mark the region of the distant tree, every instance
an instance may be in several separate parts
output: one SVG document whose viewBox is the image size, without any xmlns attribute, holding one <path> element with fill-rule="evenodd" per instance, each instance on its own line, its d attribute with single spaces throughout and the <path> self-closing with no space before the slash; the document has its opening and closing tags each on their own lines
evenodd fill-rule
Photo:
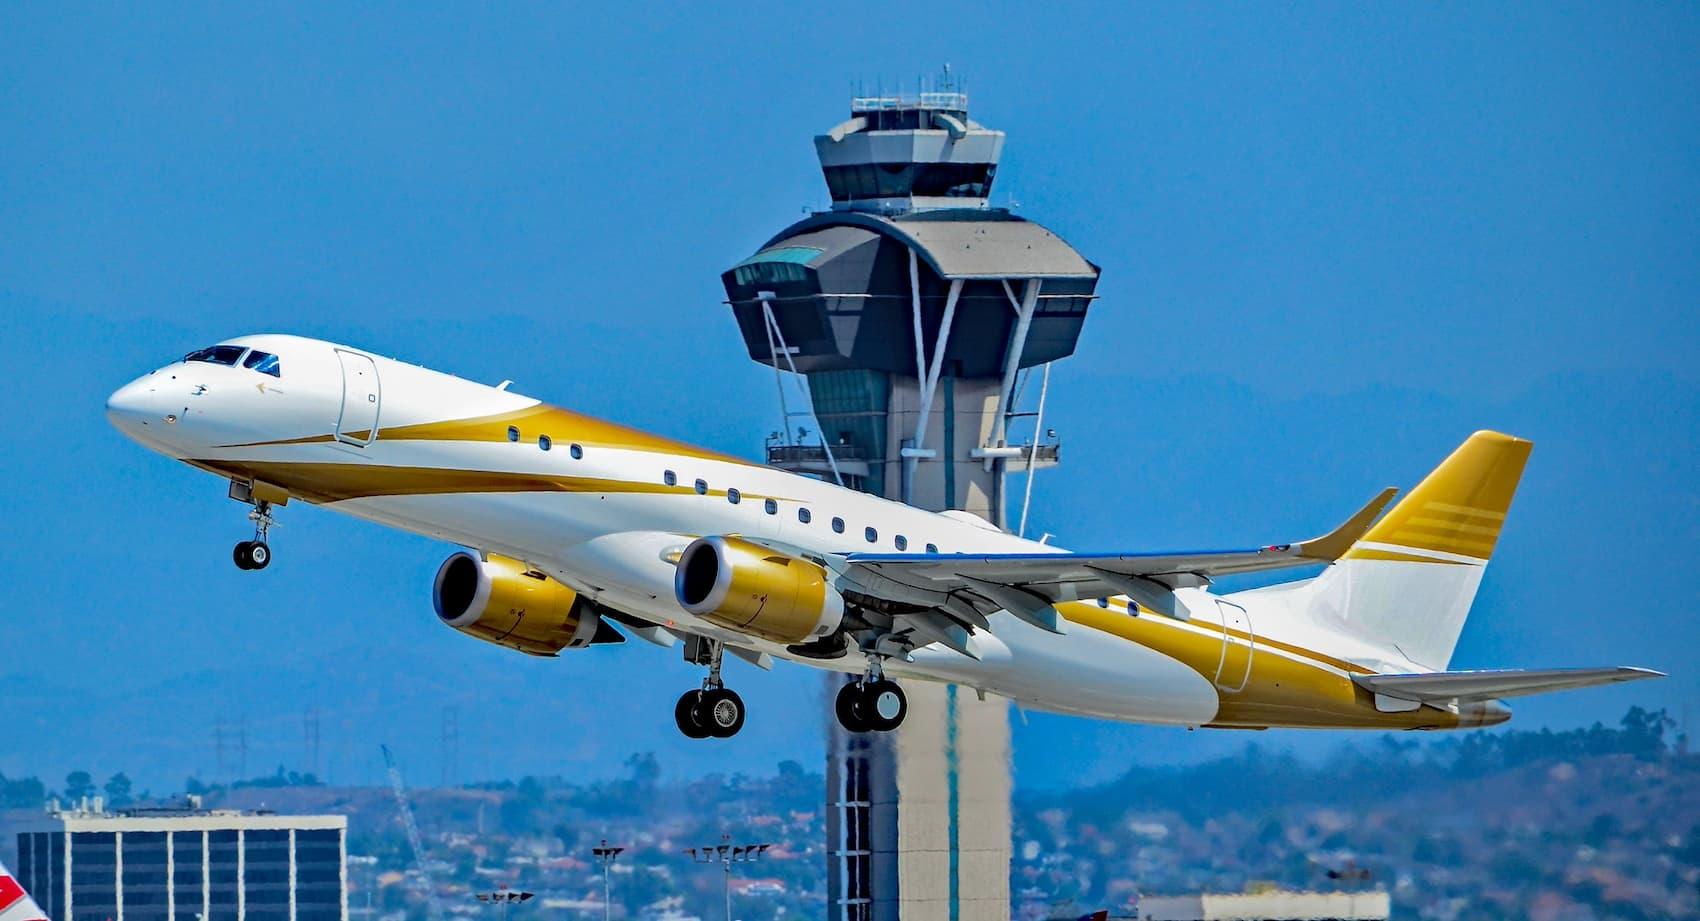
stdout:
<svg viewBox="0 0 1700 921">
<path fill-rule="evenodd" d="M 109 803 L 114 806 L 124 806 L 132 803 L 132 783 L 125 773 L 119 771 L 107 781 L 103 788 Z"/>
<path fill-rule="evenodd" d="M 64 792 L 66 799 L 73 802 L 93 794 L 96 790 L 92 775 L 86 770 L 76 770 L 69 773 L 65 780 L 65 788 Z"/>
<path fill-rule="evenodd" d="M 629 756 L 625 763 L 630 779 L 641 790 L 654 788 L 661 776 L 661 769 L 654 752 L 642 752 Z"/>
<path fill-rule="evenodd" d="M 47 798 L 47 792 L 44 785 L 39 779 L 33 777 L 16 779 L 9 779 L 0 773 L 0 808 L 39 808 Z"/>
<path fill-rule="evenodd" d="M 1668 716 L 1665 710 L 1649 711 L 1633 705 L 1621 720 L 1623 751 L 1639 758 L 1654 758 L 1663 755 L 1666 749 L 1664 737 L 1666 730 L 1674 727 L 1675 723 Z"/>
</svg>

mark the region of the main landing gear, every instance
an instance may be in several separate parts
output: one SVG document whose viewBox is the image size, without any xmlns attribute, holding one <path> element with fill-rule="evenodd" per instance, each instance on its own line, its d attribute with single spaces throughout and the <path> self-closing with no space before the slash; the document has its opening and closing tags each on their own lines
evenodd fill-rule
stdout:
<svg viewBox="0 0 1700 921">
<path fill-rule="evenodd" d="M 700 690 L 689 691 L 680 697 L 675 707 L 675 719 L 679 729 L 686 737 L 694 739 L 729 738 L 737 734 L 744 724 L 746 715 L 745 705 L 737 693 L 723 686 L 721 669 L 724 646 L 721 642 L 703 637 L 691 636 L 686 641 L 684 653 L 687 661 L 708 666 L 709 672 Z"/>
<path fill-rule="evenodd" d="M 266 568 L 271 560 L 271 554 L 266 539 L 270 528 L 274 523 L 271 503 L 263 500 L 255 500 L 253 509 L 247 517 L 255 524 L 255 536 L 253 540 L 238 542 L 233 549 L 233 558 L 236 566 L 243 570 L 258 570 Z"/>
<path fill-rule="evenodd" d="M 898 684 L 884 677 L 878 657 L 871 657 L 867 674 L 859 680 L 847 683 L 840 688 L 835 701 L 836 716 L 842 727 L 851 732 L 886 732 L 894 730 L 902 724 L 907 712 L 906 696 Z"/>
</svg>

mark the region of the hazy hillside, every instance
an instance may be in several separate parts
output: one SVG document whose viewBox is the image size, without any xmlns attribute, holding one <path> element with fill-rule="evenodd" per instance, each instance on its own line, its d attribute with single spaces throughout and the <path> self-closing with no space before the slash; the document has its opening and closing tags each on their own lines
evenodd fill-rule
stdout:
<svg viewBox="0 0 1700 921">
<path fill-rule="evenodd" d="M 1391 890 L 1399 917 L 1430 919 L 1528 918 L 1555 921 L 1691 917 L 1700 911 L 1700 757 L 1686 754 L 1663 715 L 1632 709 L 1616 728 L 1482 733 L 1433 740 L 1391 735 L 1318 764 L 1260 748 L 1188 767 L 1139 768 L 1098 787 L 1056 795 L 1020 795 L 1016 800 L 1012 886 L 1019 918 L 1032 919 L 1127 904 L 1136 894 L 1238 889 L 1261 880 L 1304 888 L 1379 887 Z M 739 913 L 745 918 L 822 914 L 825 866 L 820 775 L 784 761 L 774 773 L 678 778 L 651 756 L 626 758 L 614 779 L 543 778 L 415 791 L 414 801 L 445 903 L 471 913 L 470 892 L 506 883 L 544 896 L 525 911 L 566 919 L 585 906 L 599 909 L 600 883 L 587 853 L 601 839 L 631 847 L 616 876 L 615 899 L 635 918 L 648 906 L 672 906 L 714 917 L 720 879 L 691 861 L 684 849 L 721 841 L 771 843 L 764 861 L 739 869 Z M 351 867 L 354 905 L 399 918 L 423 918 L 422 890 L 387 788 L 325 787 L 287 773 L 206 791 L 208 805 L 350 814 L 350 854 L 374 859 Z M 43 783 L 0 779 L 2 831 L 35 813 L 17 809 L 46 792 Z"/>
</svg>

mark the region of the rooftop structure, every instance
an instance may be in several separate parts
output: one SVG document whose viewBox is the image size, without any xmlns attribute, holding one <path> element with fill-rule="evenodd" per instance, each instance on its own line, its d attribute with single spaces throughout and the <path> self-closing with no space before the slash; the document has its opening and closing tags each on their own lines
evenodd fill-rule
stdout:
<svg viewBox="0 0 1700 921">
<path fill-rule="evenodd" d="M 18 879 L 55 921 L 347 921 L 345 861 L 347 818 L 339 815 L 281 815 L 264 811 L 202 810 L 193 801 L 183 807 L 106 811 L 98 799 L 51 812 L 17 833 Z"/>
<path fill-rule="evenodd" d="M 1147 897 L 1140 900 L 1136 917 L 1140 921 L 1384 921 L 1391 916 L 1390 897 L 1385 891 L 1325 892 L 1270 890 L 1259 892 L 1220 894 L 1207 893 L 1169 897 Z"/>
</svg>

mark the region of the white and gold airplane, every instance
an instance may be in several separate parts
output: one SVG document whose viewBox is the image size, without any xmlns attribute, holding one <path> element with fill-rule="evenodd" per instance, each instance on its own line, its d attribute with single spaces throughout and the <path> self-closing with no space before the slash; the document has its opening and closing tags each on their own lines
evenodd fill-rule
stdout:
<svg viewBox="0 0 1700 921">
<path fill-rule="evenodd" d="M 1449 729 L 1497 724 L 1510 717 L 1502 697 L 1659 676 L 1637 667 L 1445 672 L 1532 445 L 1494 432 L 1476 432 L 1385 516 L 1389 488 L 1330 533 L 1312 540 L 1233 550 L 1079 553 L 1014 537 L 962 511 L 934 513 L 545 405 L 531 398 L 325 341 L 257 334 L 201 349 L 119 388 L 106 404 L 112 424 L 143 445 L 228 480 L 231 496 L 250 505 L 256 536 L 235 546 L 236 565 L 255 571 L 271 562 L 266 535 L 275 509 L 295 499 L 462 545 L 436 574 L 433 602 L 443 623 L 480 639 L 541 657 L 634 636 L 666 647 L 683 640 L 687 659 L 708 669 L 702 687 L 682 695 L 674 712 L 681 731 L 694 738 L 731 737 L 745 722 L 744 702 L 720 679 L 723 652 L 767 668 L 776 657 L 855 675 L 837 697 L 837 717 L 851 731 L 890 731 L 902 722 L 908 705 L 896 678 L 954 683 L 1043 710 L 1142 723 L 1239 728 Z M 1216 576 L 1325 565 L 1317 577 L 1228 595 L 1209 591 Z"/>
</svg>

